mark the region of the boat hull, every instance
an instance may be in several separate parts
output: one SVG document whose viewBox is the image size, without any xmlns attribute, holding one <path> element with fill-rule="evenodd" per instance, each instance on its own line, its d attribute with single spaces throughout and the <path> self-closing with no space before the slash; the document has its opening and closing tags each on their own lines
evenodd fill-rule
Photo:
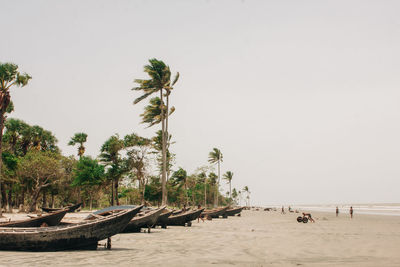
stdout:
<svg viewBox="0 0 400 267">
<path fill-rule="evenodd" d="M 123 233 L 141 232 L 141 228 L 150 228 L 154 226 L 156 224 L 159 217 L 164 210 L 166 208 L 164 207 L 161 208 L 156 210 L 150 211 L 146 214 L 140 217 L 136 216 L 131 220 L 123 231 Z"/>
<path fill-rule="evenodd" d="M 33 218 L 21 221 L 13 221 L 5 223 L 0 223 L 0 227 L 21 227 L 19 228 L 28 227 L 39 227 L 43 225 L 44 224 L 46 224 L 46 226 L 54 226 L 58 225 L 63 218 L 67 212 L 69 210 L 62 210 L 60 211 Z"/>
<path fill-rule="evenodd" d="M 0 250 L 27 251 L 54 251 L 74 249 L 96 249 L 98 241 L 105 239 L 121 232 L 138 211 L 134 209 L 132 210 L 124 210 L 115 214 L 106 217 L 93 220 L 84 221 L 76 224 L 62 226 L 35 228 L 0 228 Z"/>
<path fill-rule="evenodd" d="M 226 210 L 226 211 L 224 215 L 229 216 L 235 216 L 236 214 L 240 214 L 243 209 L 243 207 L 241 207 L 239 208 L 230 209 Z"/>
</svg>

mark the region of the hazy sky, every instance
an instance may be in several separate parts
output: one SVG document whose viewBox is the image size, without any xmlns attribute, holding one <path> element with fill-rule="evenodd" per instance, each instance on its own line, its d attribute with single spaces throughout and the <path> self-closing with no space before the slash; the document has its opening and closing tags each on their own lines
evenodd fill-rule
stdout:
<svg viewBox="0 0 400 267">
<path fill-rule="evenodd" d="M 129 89 L 134 86 L 133 78 L 145 78 L 142 67 L 153 57 L 164 60 L 174 72 L 180 71 L 181 78 L 170 98 L 177 111 L 170 119 L 170 131 L 176 142 L 172 149 L 177 155 L 177 164 L 190 172 L 207 163 L 208 154 L 214 146 L 220 148 L 224 155 L 222 171 L 234 171 L 233 187 L 240 188 L 249 185 L 252 203 L 261 205 L 274 204 L 400 202 L 400 28 L 400 1 L 318 1 L 216 1 L 117 1 L 84 1 L 8 1 L 0 0 L 0 22 L 2 34 L 0 45 L 0 61 L 16 63 L 34 77 L 28 87 L 12 89 L 15 112 L 11 115 L 54 132 L 65 155 L 76 154 L 76 148 L 65 145 L 75 132 L 83 131 L 88 134 L 87 153 L 97 157 L 101 144 L 114 133 L 124 135 L 133 132 L 149 137 L 159 128 L 146 129 L 139 123 L 143 105 L 131 105 L 137 95 Z"/>
</svg>

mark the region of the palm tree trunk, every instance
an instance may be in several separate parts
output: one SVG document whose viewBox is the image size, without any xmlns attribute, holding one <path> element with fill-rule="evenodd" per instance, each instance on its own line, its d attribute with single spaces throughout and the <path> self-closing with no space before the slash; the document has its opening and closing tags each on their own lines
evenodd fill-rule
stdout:
<svg viewBox="0 0 400 267">
<path fill-rule="evenodd" d="M 118 193 L 119 179 L 118 177 L 115 181 L 115 193 L 116 205 L 118 206 L 120 205 L 119 200 Z"/>
<path fill-rule="evenodd" d="M 207 199 L 206 201 L 207 197 L 207 193 L 206 192 L 207 188 L 207 184 L 205 182 L 204 184 L 204 207 L 206 207 L 207 203 Z"/>
<path fill-rule="evenodd" d="M 114 179 L 112 179 L 111 190 L 112 191 L 111 194 L 112 192 L 111 197 L 111 206 L 114 206 Z"/>
<path fill-rule="evenodd" d="M 215 200 L 216 198 L 215 204 L 216 202 L 215 206 L 218 207 L 218 196 L 219 192 L 220 176 L 220 160 L 218 160 L 218 181 L 216 185 L 216 191 Z"/>
<path fill-rule="evenodd" d="M 163 92 L 161 88 L 160 92 L 161 106 L 161 111 L 162 131 L 162 205 L 166 205 L 167 201 L 166 182 L 166 147 L 165 128 L 165 120 L 164 111 L 163 96 Z"/>
<path fill-rule="evenodd" d="M 229 186 L 230 186 L 229 196 L 230 196 L 230 199 L 232 199 L 232 195 L 231 195 L 231 181 L 229 181 Z M 230 201 L 231 201 L 231 200 Z"/>
<path fill-rule="evenodd" d="M 167 152 L 167 146 L 169 135 L 168 131 L 168 127 L 169 109 L 169 94 L 167 91 L 166 100 L 166 105 L 165 122 L 166 120 L 165 129 L 165 134 L 166 150 L 166 154 Z M 169 167 L 170 169 L 169 163 L 169 159 L 167 163 L 167 154 L 166 156 L 166 181 L 170 180 L 169 179 Z"/>
<path fill-rule="evenodd" d="M 2 154 L 2 141 L 3 135 L 4 123 L 5 119 L 4 116 L 4 112 L 1 112 L 0 117 L 0 157 Z M 2 160 L 0 160 L 0 192 L 2 192 L 1 184 L 2 172 Z M 2 204 L 3 198 L 1 194 L 0 195 L 0 218 L 3 217 L 2 212 Z"/>
</svg>

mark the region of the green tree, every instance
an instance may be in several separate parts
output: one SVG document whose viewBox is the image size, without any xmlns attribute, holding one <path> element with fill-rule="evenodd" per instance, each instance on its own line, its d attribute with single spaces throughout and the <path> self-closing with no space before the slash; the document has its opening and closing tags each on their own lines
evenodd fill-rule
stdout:
<svg viewBox="0 0 400 267">
<path fill-rule="evenodd" d="M 188 205 L 188 197 L 187 186 L 187 182 L 188 178 L 187 173 L 184 169 L 180 168 L 172 174 L 171 179 L 174 183 L 180 187 L 184 186 L 185 197 L 186 201 L 186 205 Z"/>
<path fill-rule="evenodd" d="M 11 102 L 10 90 L 12 86 L 17 86 L 21 87 L 26 86 L 31 78 L 27 73 L 21 74 L 18 70 L 18 65 L 11 63 L 0 63 L 0 155 L 2 155 L 2 146 L 3 132 L 4 126 L 6 119 L 5 115 L 7 111 L 10 111 L 9 107 Z M 0 217 L 2 217 L 2 198 L 0 198 Z M 1 173 L 2 161 L 0 161 L 0 177 Z M 1 190 L 1 176 L 0 178 L 0 192 Z"/>
<path fill-rule="evenodd" d="M 246 206 L 250 206 L 250 192 L 248 186 L 245 186 L 243 189 L 244 193 L 245 191 L 247 195 L 246 196 L 247 201 L 246 202 Z"/>
<path fill-rule="evenodd" d="M 87 140 L 87 134 L 82 132 L 78 133 L 75 133 L 73 137 L 72 136 L 68 144 L 68 145 L 73 146 L 74 146 L 77 144 L 79 144 L 78 150 L 78 154 L 79 158 L 81 158 L 85 152 L 85 148 L 84 144 Z"/>
<path fill-rule="evenodd" d="M 114 205 L 114 199 L 116 202 L 119 206 L 118 191 L 119 180 L 126 170 L 122 159 L 120 155 L 121 152 L 124 148 L 124 141 L 119 138 L 118 134 L 115 134 L 108 139 L 101 147 L 100 162 L 102 162 L 108 167 L 107 171 L 107 175 L 112 182 L 111 189 L 112 187 L 111 194 L 111 205 Z"/>
<path fill-rule="evenodd" d="M 233 188 L 232 193 L 232 198 L 235 202 L 237 205 L 237 201 L 238 193 L 236 189 L 237 188 Z"/>
<path fill-rule="evenodd" d="M 177 74 L 173 82 L 171 84 L 171 72 L 169 66 L 162 61 L 154 58 L 149 60 L 150 65 L 144 65 L 144 72 L 148 74 L 150 78 L 146 80 L 140 79 L 135 79 L 135 83 L 139 85 L 132 90 L 142 91 L 143 95 L 134 100 L 134 104 L 136 104 L 148 97 L 154 93 L 160 93 L 160 119 L 162 126 L 162 163 L 163 161 L 162 170 L 162 204 L 165 205 L 167 201 L 166 179 L 167 167 L 167 163 L 166 146 L 168 134 L 168 126 L 166 120 L 168 116 L 168 112 L 169 96 L 173 88 L 173 85 L 177 82 L 179 75 Z M 164 96 L 168 97 L 167 98 L 167 106 L 165 106 L 164 101 Z"/>
<path fill-rule="evenodd" d="M 23 158 L 21 158 L 18 165 L 17 174 L 22 177 L 28 180 L 32 187 L 32 200 L 29 207 L 29 211 L 36 211 L 36 206 L 37 200 L 41 191 L 52 184 L 56 182 L 62 175 L 61 156 L 53 152 L 44 152 L 33 150 L 26 154 Z"/>
<path fill-rule="evenodd" d="M 209 163 L 213 164 L 217 164 L 218 168 L 218 180 L 216 184 L 216 190 L 214 202 L 214 206 L 217 207 L 218 205 L 219 186 L 220 182 L 220 167 L 221 163 L 223 160 L 223 155 L 219 149 L 217 148 L 213 148 L 213 149 L 209 154 Z"/>
<path fill-rule="evenodd" d="M 90 210 L 92 210 L 93 194 L 97 191 L 99 187 L 103 182 L 105 174 L 104 166 L 98 164 L 98 161 L 89 157 L 81 156 L 81 157 L 77 164 L 76 168 L 73 173 L 73 179 L 72 186 L 77 186 L 82 187 L 84 191 L 89 197 L 89 202 Z"/>
<path fill-rule="evenodd" d="M 134 171 L 134 177 L 138 179 L 139 183 L 139 189 L 141 193 L 141 203 L 144 204 L 145 200 L 146 178 L 146 169 L 148 158 L 149 149 L 151 148 L 151 140 L 143 137 L 138 136 L 138 135 L 133 133 L 125 136 L 124 141 L 124 145 L 127 150 L 127 169 Z"/>
<path fill-rule="evenodd" d="M 231 182 L 233 177 L 233 172 L 229 171 L 227 171 L 223 176 L 223 177 L 227 182 L 228 184 L 229 182 L 229 196 L 232 200 Z"/>
</svg>

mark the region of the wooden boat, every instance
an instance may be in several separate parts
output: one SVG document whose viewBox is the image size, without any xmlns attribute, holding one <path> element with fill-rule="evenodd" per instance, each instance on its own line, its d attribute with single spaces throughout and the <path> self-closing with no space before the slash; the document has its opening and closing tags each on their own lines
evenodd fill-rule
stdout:
<svg viewBox="0 0 400 267">
<path fill-rule="evenodd" d="M 167 226 L 168 225 L 179 226 L 183 226 L 188 225 L 186 226 L 191 226 L 191 221 L 197 219 L 203 211 L 205 209 L 198 209 L 200 210 L 187 211 L 187 212 L 175 215 L 172 215 L 168 217 L 166 223 L 161 225 L 163 227 Z"/>
<path fill-rule="evenodd" d="M 159 225 L 163 227 L 161 228 L 166 228 L 168 219 L 169 216 L 172 215 L 173 211 L 171 210 L 167 210 L 165 209 L 161 214 L 158 219 L 156 223 L 156 225 Z"/>
<path fill-rule="evenodd" d="M 145 211 L 140 213 L 137 215 L 131 220 L 123 231 L 125 233 L 140 232 L 142 227 L 143 228 L 148 228 L 149 233 L 150 232 L 150 228 L 154 226 L 156 223 L 160 215 L 161 215 L 165 208 L 165 206 L 158 209 Z"/>
<path fill-rule="evenodd" d="M 92 220 L 88 220 L 75 224 L 61 226 L 45 227 L 23 228 L 16 228 L 0 227 L 0 250 L 35 251 L 53 251 L 73 249 L 96 249 L 98 241 L 105 239 L 121 232 L 138 211 L 134 208 L 129 210 L 123 210 L 104 217 L 100 216 Z"/>
<path fill-rule="evenodd" d="M 63 218 L 67 212 L 68 210 L 64 209 L 66 210 L 63 210 L 48 214 L 25 220 L 16 221 L 12 221 L 3 223 L 0 223 L 0 227 L 40 227 L 44 225 L 45 226 L 54 226 L 58 225 Z"/>
<path fill-rule="evenodd" d="M 219 218 L 219 216 L 223 216 L 225 212 L 229 207 L 227 207 L 229 206 L 217 209 L 205 211 L 201 214 L 201 217 L 208 217 L 208 216 L 212 218 Z"/>
<path fill-rule="evenodd" d="M 244 207 L 240 207 L 236 208 L 228 209 L 226 210 L 224 215 L 229 216 L 235 216 L 236 214 L 240 214 L 243 208 Z"/>
<path fill-rule="evenodd" d="M 70 213 L 75 212 L 75 210 L 79 209 L 82 204 L 83 203 L 78 203 L 78 204 L 65 207 L 66 208 L 55 208 L 41 207 L 42 211 L 47 212 L 53 212 L 65 209 L 68 209 L 69 214 Z"/>
<path fill-rule="evenodd" d="M 190 207 L 188 208 L 184 209 L 186 210 L 182 209 L 176 211 L 172 211 L 174 212 L 171 214 L 176 215 L 189 211 L 191 208 Z"/>
</svg>

